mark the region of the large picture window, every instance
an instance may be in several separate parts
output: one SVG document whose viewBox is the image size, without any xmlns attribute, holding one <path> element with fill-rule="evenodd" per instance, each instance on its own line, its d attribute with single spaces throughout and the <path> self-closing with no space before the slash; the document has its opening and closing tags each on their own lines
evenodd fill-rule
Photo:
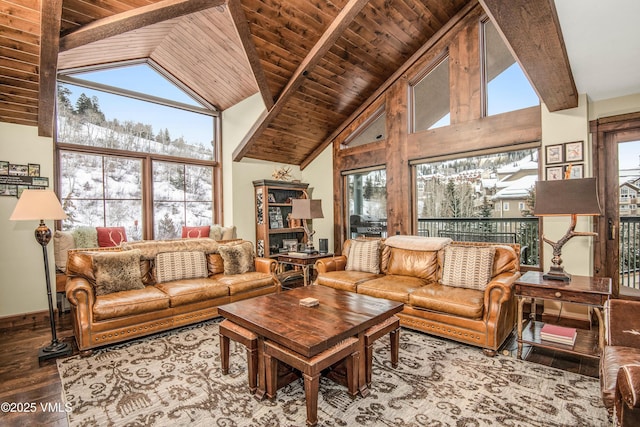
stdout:
<svg viewBox="0 0 640 427">
<path fill-rule="evenodd" d="M 180 238 L 182 226 L 206 225 L 214 222 L 214 177 L 219 166 L 216 160 L 218 113 L 188 97 L 150 67 L 139 65 L 102 71 L 94 71 L 59 77 L 58 91 L 57 144 L 58 149 L 60 198 L 69 216 L 62 224 L 63 230 L 81 226 L 125 226 L 129 240 Z M 135 88 L 145 92 L 136 92 L 130 88 Z"/>
<path fill-rule="evenodd" d="M 539 260 L 538 218 L 532 215 L 535 200 L 534 189 L 538 176 L 538 149 L 528 149 L 460 158 L 452 158 L 412 162 L 416 198 L 415 207 L 417 222 L 417 234 L 425 236 L 449 237 L 457 241 L 475 241 L 519 243 L 524 250 L 522 260 L 524 264 L 537 265 Z M 517 205 L 522 209 L 511 209 Z"/>
<path fill-rule="evenodd" d="M 448 56 L 436 62 L 424 75 L 418 76 L 415 82 L 410 82 L 411 108 L 413 113 L 412 126 L 412 132 L 416 132 L 450 125 L 450 93 L 449 70 L 449 60 Z"/>
</svg>

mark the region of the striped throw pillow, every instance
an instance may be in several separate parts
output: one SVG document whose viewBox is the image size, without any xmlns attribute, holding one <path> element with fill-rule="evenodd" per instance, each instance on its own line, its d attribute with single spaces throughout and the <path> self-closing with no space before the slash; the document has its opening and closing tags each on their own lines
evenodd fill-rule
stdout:
<svg viewBox="0 0 640 427">
<path fill-rule="evenodd" d="M 156 283 L 162 283 L 177 280 L 200 278 L 204 278 L 208 276 L 208 272 L 206 258 L 204 252 L 196 251 L 186 251 L 182 252 L 170 252 L 160 253 L 156 256 L 155 267 Z"/>
<path fill-rule="evenodd" d="M 354 240 L 350 242 L 349 253 L 347 257 L 346 270 L 368 272 L 377 274 L 380 273 L 380 245 L 381 241 L 377 238 L 372 240 Z"/>
<path fill-rule="evenodd" d="M 495 247 L 446 246 L 444 254 L 444 263 L 441 284 L 449 286 L 460 287 L 480 290 L 484 290 L 492 277 L 492 273 L 495 251 Z"/>
</svg>

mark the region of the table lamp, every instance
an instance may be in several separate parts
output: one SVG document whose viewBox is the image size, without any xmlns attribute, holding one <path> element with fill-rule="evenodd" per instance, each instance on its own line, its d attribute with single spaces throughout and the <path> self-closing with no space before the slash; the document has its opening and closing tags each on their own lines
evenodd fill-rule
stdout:
<svg viewBox="0 0 640 427">
<path fill-rule="evenodd" d="M 321 200 L 305 199 L 292 199 L 292 210 L 291 217 L 295 219 L 301 219 L 304 230 L 307 236 L 307 242 L 305 252 L 308 253 L 313 253 L 314 251 L 313 241 L 312 237 L 315 231 L 311 232 L 308 227 L 307 223 L 307 219 L 324 218 L 321 204 Z"/>
<path fill-rule="evenodd" d="M 51 239 L 51 230 L 45 225 L 44 220 L 58 220 L 67 218 L 57 197 L 53 191 L 49 190 L 42 190 L 28 189 L 23 191 L 9 220 L 17 221 L 26 220 L 39 220 L 40 224 L 35 231 L 35 239 L 42 246 L 44 261 L 46 285 L 52 339 L 50 344 L 40 350 L 38 356 L 40 362 L 44 360 L 71 354 L 72 350 L 70 345 L 57 339 L 49 269 L 47 245 Z"/>
<path fill-rule="evenodd" d="M 584 178 L 582 179 L 570 179 L 536 182 L 534 216 L 570 216 L 570 225 L 565 235 L 556 242 L 550 240 L 543 236 L 543 240 L 553 248 L 552 265 L 548 273 L 543 275 L 544 280 L 555 280 L 570 281 L 571 275 L 565 272 L 562 265 L 561 250 L 564 244 L 574 236 L 597 236 L 596 232 L 576 232 L 577 215 L 596 216 L 602 215 L 598 199 L 596 182 L 596 178 Z"/>
</svg>

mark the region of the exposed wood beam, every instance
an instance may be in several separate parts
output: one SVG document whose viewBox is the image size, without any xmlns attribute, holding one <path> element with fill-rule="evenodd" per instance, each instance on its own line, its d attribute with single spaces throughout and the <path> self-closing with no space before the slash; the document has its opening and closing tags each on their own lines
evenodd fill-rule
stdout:
<svg viewBox="0 0 640 427">
<path fill-rule="evenodd" d="M 267 80 L 257 52 L 247 20 L 239 0 L 228 0 L 229 12 L 233 21 L 240 40 L 242 44 L 266 108 L 269 110 L 273 107 L 274 103 L 273 97 L 269 88 Z"/>
<path fill-rule="evenodd" d="M 225 0 L 165 0 L 150 5 L 141 7 L 92 22 L 68 34 L 60 39 L 60 52 L 62 52 L 100 40 L 150 25 L 225 4 Z"/>
<path fill-rule="evenodd" d="M 246 154 L 259 135 L 266 129 L 282 109 L 290 98 L 302 84 L 308 75 L 340 37 L 359 13 L 367 4 L 369 0 L 349 0 L 334 20 L 300 64 L 285 87 L 274 105 L 256 126 L 252 130 L 234 151 L 233 156 L 234 161 L 240 161 Z"/>
<path fill-rule="evenodd" d="M 416 52 L 388 79 L 353 113 L 321 144 L 301 163 L 300 168 L 304 169 L 317 157 L 321 154 L 328 145 L 350 124 L 357 118 L 391 86 L 400 78 L 432 47 L 477 6 L 476 2 L 470 2 L 462 9 L 439 30 Z"/>
<path fill-rule="evenodd" d="M 479 0 L 483 7 L 496 26 L 503 39 L 518 61 L 543 102 L 551 112 L 571 108 L 578 107 L 578 95 L 567 54 L 557 14 L 553 0 Z"/>
<path fill-rule="evenodd" d="M 40 51 L 39 74 L 38 119 L 38 135 L 45 137 L 51 137 L 53 134 L 53 126 L 55 110 L 57 62 L 60 30 L 62 11 L 62 0 L 48 0 L 41 2 L 41 30 Z"/>
</svg>

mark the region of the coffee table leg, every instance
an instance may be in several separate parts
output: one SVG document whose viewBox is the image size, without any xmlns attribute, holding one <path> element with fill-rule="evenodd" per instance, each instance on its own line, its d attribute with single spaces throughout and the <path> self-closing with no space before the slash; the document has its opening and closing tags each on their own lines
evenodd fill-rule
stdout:
<svg viewBox="0 0 640 427">
<path fill-rule="evenodd" d="M 264 349 L 264 341 L 262 337 L 258 337 L 258 342 L 257 356 L 258 362 L 258 383 L 256 392 L 255 396 L 258 400 L 262 400 L 265 398 L 266 390 L 266 373 Z"/>
<path fill-rule="evenodd" d="M 307 415 L 307 426 L 313 427 L 317 425 L 317 409 L 318 401 L 319 383 L 320 373 L 313 375 L 306 374 L 303 374 Z"/>
<path fill-rule="evenodd" d="M 365 343 L 364 332 L 363 332 L 358 336 L 359 342 L 358 349 L 360 357 L 358 357 L 358 374 L 357 372 L 358 378 L 357 385 L 361 396 L 364 397 L 368 396 L 369 390 L 367 386 L 366 369 L 366 359 L 367 355 Z"/>
<path fill-rule="evenodd" d="M 525 299 L 521 297 L 518 297 L 517 308 L 517 359 L 521 359 L 523 346 L 522 340 L 523 328 L 523 318 L 522 320 L 523 312 L 523 306 Z"/>
<path fill-rule="evenodd" d="M 230 351 L 229 347 L 230 345 L 230 341 L 229 337 L 224 336 L 220 335 L 221 362 L 221 370 L 223 375 L 227 375 L 229 370 L 229 363 Z"/>
</svg>

